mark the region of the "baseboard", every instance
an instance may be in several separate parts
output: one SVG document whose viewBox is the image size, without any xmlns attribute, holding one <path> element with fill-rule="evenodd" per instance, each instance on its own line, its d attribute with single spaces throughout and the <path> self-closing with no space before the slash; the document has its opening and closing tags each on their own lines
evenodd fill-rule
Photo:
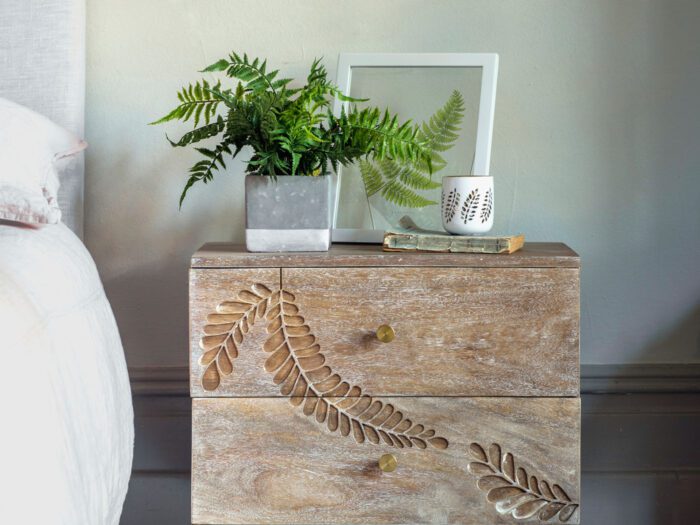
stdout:
<svg viewBox="0 0 700 525">
<path fill-rule="evenodd" d="M 154 366 L 144 366 L 140 367 L 129 367 L 129 375 L 131 384 L 132 394 L 136 396 L 189 396 L 189 369 L 185 366 L 166 366 L 162 367 Z"/>
<path fill-rule="evenodd" d="M 581 393 L 590 394 L 635 394 L 676 393 L 700 393 L 700 363 L 684 364 L 672 364 L 657 363 L 653 364 L 581 365 Z"/>
<path fill-rule="evenodd" d="M 700 363 L 686 364 L 660 364 L 581 365 L 581 394 L 626 394 L 657 393 L 700 393 Z M 149 366 L 145 367 L 130 367 L 129 372 L 133 394 L 139 396 L 189 396 L 189 369 L 185 366 L 170 366 L 164 367 Z"/>
</svg>

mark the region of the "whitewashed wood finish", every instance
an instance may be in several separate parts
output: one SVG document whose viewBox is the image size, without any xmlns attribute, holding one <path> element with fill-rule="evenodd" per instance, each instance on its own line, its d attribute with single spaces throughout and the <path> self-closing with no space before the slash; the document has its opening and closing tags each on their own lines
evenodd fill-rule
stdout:
<svg viewBox="0 0 700 525">
<path fill-rule="evenodd" d="M 207 395 L 202 386 L 202 375 L 205 369 L 198 363 L 203 352 L 200 346 L 200 340 L 203 334 L 203 329 L 207 322 L 207 316 L 217 311 L 217 305 L 226 300 L 235 300 L 241 290 L 249 289 L 253 283 L 259 283 L 272 290 L 278 290 L 280 285 L 280 269 L 263 268 L 262 269 L 190 270 L 190 364 L 190 388 L 192 396 Z M 233 361 L 233 373 L 221 379 L 227 388 L 238 389 L 238 385 L 243 385 L 240 389 L 241 395 L 254 395 L 268 391 L 273 392 L 272 384 L 265 375 L 262 368 L 265 357 L 260 349 L 266 337 L 264 328 L 252 330 L 246 337 L 245 343 L 241 348 L 240 356 Z"/>
<path fill-rule="evenodd" d="M 389 524 L 447 523 L 474 525 L 518 523 L 511 515 L 497 513 L 495 506 L 477 486 L 477 481 L 483 474 L 469 472 L 469 464 L 475 460 L 467 454 L 470 444 L 477 441 L 485 448 L 494 443 L 500 444 L 503 453 L 513 453 L 516 468 L 521 467 L 531 476 L 560 486 L 573 502 L 578 502 L 580 401 L 575 398 L 388 398 L 383 399 L 431 425 L 450 442 L 446 450 L 407 448 L 400 450 L 366 442 L 360 444 L 329 431 L 327 427 L 281 398 L 235 399 L 193 399 L 192 523 L 227 524 L 359 523 Z M 393 473 L 382 473 L 377 464 L 379 457 L 388 451 L 398 457 L 398 468 Z M 578 508 L 568 523 L 578 523 Z M 519 523 L 539 523 L 538 519 L 525 519 Z"/>
<path fill-rule="evenodd" d="M 578 269 L 511 269 L 381 268 L 285 269 L 281 270 L 283 286 L 296 295 L 297 304 L 307 320 L 331 367 L 347 381 L 358 384 L 377 395 L 556 396 L 577 396 L 579 389 L 579 292 Z M 378 341 L 374 332 L 382 324 L 390 325 L 397 335 L 393 341 L 385 344 Z"/>
<path fill-rule="evenodd" d="M 581 492 L 583 496 L 582 522 L 593 525 L 687 525 L 696 522 L 698 488 L 700 484 L 700 449 L 697 442 L 700 435 L 700 396 L 696 394 L 622 394 L 628 372 L 618 366 L 614 372 L 621 374 L 619 384 L 612 375 L 606 381 L 614 395 L 592 394 L 582 396 L 582 425 Z M 176 396 L 160 394 L 165 390 L 170 392 L 170 381 L 166 381 L 166 388 L 146 388 L 137 377 L 134 402 L 136 432 L 134 470 L 121 521 L 123 525 L 161 524 L 174 525 L 190 524 L 191 401 L 182 388 Z M 645 376 L 632 384 L 632 391 L 652 391 L 658 387 L 658 381 L 667 379 L 662 366 L 659 380 L 651 374 L 653 365 L 639 365 L 647 368 Z M 647 380 L 649 384 L 640 388 L 640 383 Z M 631 373 L 639 374 L 635 366 Z M 684 371 L 693 370 L 692 364 Z"/>
<path fill-rule="evenodd" d="M 372 247 L 344 247 L 325 254 L 243 254 L 239 251 L 207 252 L 195 260 L 203 266 L 191 269 L 191 392 L 193 397 L 192 514 L 193 523 L 437 523 L 482 524 L 558 522 L 578 523 L 580 403 L 578 397 L 579 257 L 562 245 L 532 246 L 508 263 L 478 256 L 459 259 L 428 253 L 395 258 Z M 376 461 L 387 452 L 399 459 L 398 470 L 383 474 Z M 382 344 L 374 333 L 382 324 L 390 325 L 397 337 Z"/>
<path fill-rule="evenodd" d="M 283 288 L 294 296 L 293 310 L 302 317 L 316 344 L 320 345 L 319 366 L 326 365 L 344 381 L 357 386 L 370 395 L 557 396 L 576 396 L 579 390 L 578 349 L 578 269 L 520 269 L 372 268 L 286 269 L 281 271 Z M 193 270 L 191 275 L 197 276 L 199 291 L 193 292 L 192 337 L 192 393 L 208 395 L 200 386 L 205 367 L 196 365 L 201 354 L 200 340 L 212 327 L 206 324 L 207 313 L 216 312 L 216 304 L 237 299 L 239 291 L 230 284 L 246 282 L 234 275 L 237 270 Z M 267 356 L 259 336 L 261 330 L 259 321 L 239 346 L 234 373 L 222 381 L 210 395 L 257 396 L 281 395 L 270 374 L 263 373 Z M 391 325 L 397 336 L 391 343 L 381 343 L 376 336 L 376 329 L 383 324 Z M 196 302 L 203 297 L 209 309 Z"/>
<path fill-rule="evenodd" d="M 300 253 L 247 253 L 244 246 L 228 243 L 208 243 L 201 247 L 192 257 L 191 264 L 192 268 L 244 268 L 267 267 L 375 267 L 407 266 L 412 267 L 456 267 L 460 268 L 475 267 L 563 267 L 578 268 L 580 264 L 579 255 L 563 243 L 533 243 L 527 242 L 522 249 L 512 254 L 499 254 L 427 253 L 383 252 L 380 245 L 333 244 L 328 252 Z"/>
</svg>

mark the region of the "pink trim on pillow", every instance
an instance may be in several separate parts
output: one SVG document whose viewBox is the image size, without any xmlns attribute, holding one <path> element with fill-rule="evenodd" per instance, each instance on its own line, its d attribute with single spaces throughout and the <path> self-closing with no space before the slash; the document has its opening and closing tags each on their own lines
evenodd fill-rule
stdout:
<svg viewBox="0 0 700 525">
<path fill-rule="evenodd" d="M 58 205 L 58 192 L 60 184 L 59 173 L 69 166 L 72 157 L 87 147 L 87 143 L 74 134 L 57 125 L 45 117 L 25 107 L 0 97 L 0 158 L 2 165 L 0 172 L 0 219 L 11 220 L 30 223 L 58 223 L 61 218 L 61 211 Z"/>
<path fill-rule="evenodd" d="M 80 140 L 77 145 L 73 148 L 67 151 L 61 153 L 57 153 L 54 158 L 55 162 L 56 161 L 75 155 L 80 152 L 84 150 L 88 147 L 88 143 L 84 140 Z"/>
<path fill-rule="evenodd" d="M 61 213 L 60 209 L 55 202 L 49 202 L 41 195 L 35 195 L 32 193 L 13 186 L 5 185 L 0 185 L 0 219 L 29 223 L 52 224 L 60 222 L 61 217 Z"/>
<path fill-rule="evenodd" d="M 2 219 L 0 217 L 0 226 L 8 226 L 20 228 L 33 230 L 37 230 L 45 225 L 41 223 L 27 223 L 19 221 Z"/>
</svg>

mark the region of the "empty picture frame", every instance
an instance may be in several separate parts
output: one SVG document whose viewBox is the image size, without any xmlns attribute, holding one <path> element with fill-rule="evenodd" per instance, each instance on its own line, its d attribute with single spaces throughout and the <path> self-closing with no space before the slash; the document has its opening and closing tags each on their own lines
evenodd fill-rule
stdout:
<svg viewBox="0 0 700 525">
<path fill-rule="evenodd" d="M 344 94 L 358 98 L 369 98 L 368 103 L 357 103 L 358 108 L 364 105 L 386 107 L 402 121 L 410 119 L 419 125 L 444 105 L 453 89 L 458 89 L 465 99 L 466 109 L 460 137 L 445 157 L 449 166 L 435 176 L 436 183 L 445 175 L 489 175 L 498 65 L 498 55 L 493 53 L 344 53 L 339 55 L 337 74 L 337 85 Z M 333 242 L 348 242 L 382 243 L 384 230 L 397 225 L 399 217 L 408 213 L 424 228 L 441 229 L 439 205 L 407 209 L 383 201 L 378 194 L 370 198 L 366 196 L 357 165 L 340 169 L 334 180 Z M 336 99 L 334 109 L 336 116 L 350 104 Z M 425 195 L 434 202 L 439 202 L 440 190 L 436 188 Z"/>
</svg>

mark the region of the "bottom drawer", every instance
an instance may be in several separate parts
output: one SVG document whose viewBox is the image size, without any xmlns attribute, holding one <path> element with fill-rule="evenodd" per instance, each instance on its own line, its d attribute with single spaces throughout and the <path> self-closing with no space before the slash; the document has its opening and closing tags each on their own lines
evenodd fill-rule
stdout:
<svg viewBox="0 0 700 525">
<path fill-rule="evenodd" d="M 580 400 L 576 398 L 377 398 L 363 397 L 353 406 L 342 405 L 335 400 L 272 398 L 219 398 L 193 399 L 192 522 L 198 524 L 448 524 L 473 525 L 517 523 L 579 523 Z M 396 458 L 396 468 L 391 473 L 380 468 L 378 459 L 388 453 Z M 386 465 L 394 463 L 391 457 L 385 456 Z"/>
</svg>

